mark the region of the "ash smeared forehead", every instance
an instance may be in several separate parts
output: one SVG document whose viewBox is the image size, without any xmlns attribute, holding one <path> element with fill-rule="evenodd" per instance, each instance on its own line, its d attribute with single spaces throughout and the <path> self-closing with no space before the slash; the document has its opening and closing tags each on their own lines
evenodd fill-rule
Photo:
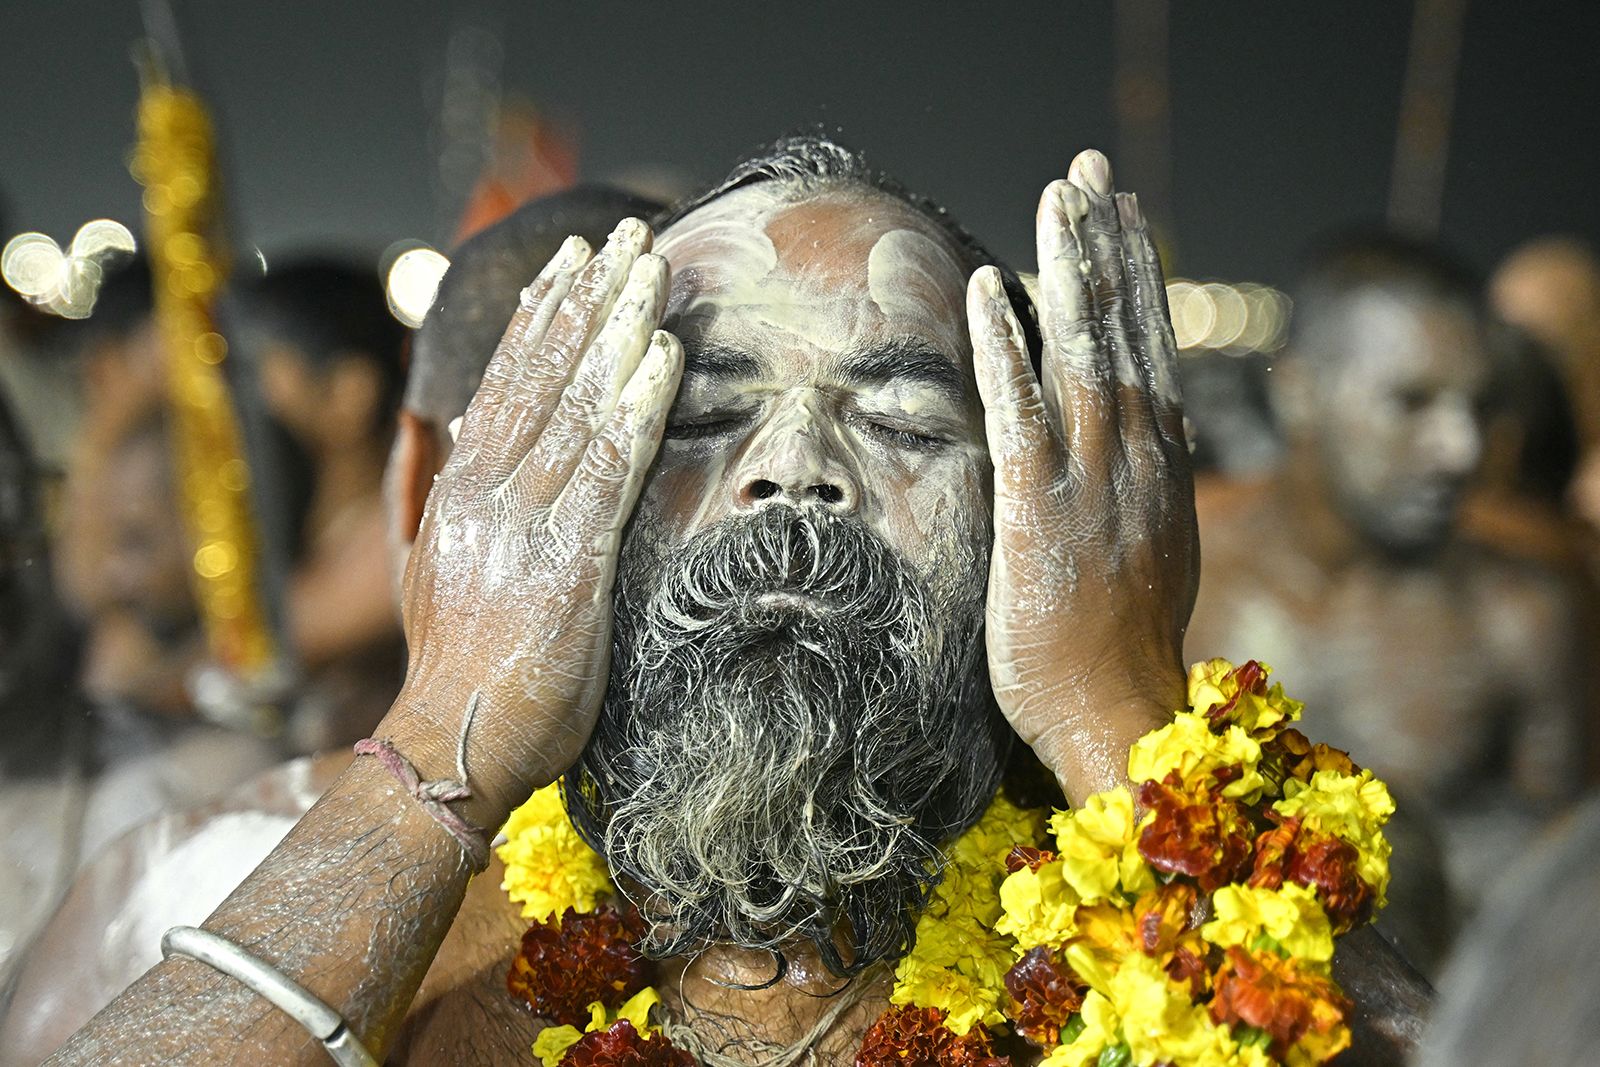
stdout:
<svg viewBox="0 0 1600 1067">
<path fill-rule="evenodd" d="M 756 313 L 764 325 L 799 333 L 820 347 L 840 348 L 866 330 L 944 335 L 951 352 L 962 350 L 965 274 L 957 251 L 932 222 L 898 199 L 866 186 L 842 184 L 797 195 L 775 182 L 733 191 L 684 217 L 662 234 L 655 247 L 674 267 L 671 312 L 697 317 L 710 313 Z"/>
</svg>

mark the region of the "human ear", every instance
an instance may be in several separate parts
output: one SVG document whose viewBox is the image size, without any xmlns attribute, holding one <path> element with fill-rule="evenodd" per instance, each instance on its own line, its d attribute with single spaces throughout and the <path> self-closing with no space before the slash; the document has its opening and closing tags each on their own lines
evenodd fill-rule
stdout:
<svg viewBox="0 0 1600 1067">
<path fill-rule="evenodd" d="M 1287 358 L 1276 360 L 1268 377 L 1268 395 L 1273 415 L 1277 422 L 1287 433 L 1294 434 L 1313 421 L 1316 403 L 1312 369 L 1304 358 L 1295 358 L 1292 354 Z"/>
<path fill-rule="evenodd" d="M 439 430 L 432 421 L 411 411 L 401 410 L 385 478 L 391 544 L 409 547 L 419 530 L 424 508 L 435 477 L 442 468 L 446 457 Z"/>
</svg>

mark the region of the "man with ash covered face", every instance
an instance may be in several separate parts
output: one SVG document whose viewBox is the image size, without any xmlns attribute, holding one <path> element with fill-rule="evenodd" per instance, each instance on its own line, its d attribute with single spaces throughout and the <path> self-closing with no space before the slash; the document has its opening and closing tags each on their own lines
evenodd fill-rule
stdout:
<svg viewBox="0 0 1600 1067">
<path fill-rule="evenodd" d="M 1543 816 L 1578 797 L 1585 769 L 1590 633 L 1572 580 L 1471 540 L 1458 532 L 1458 506 L 1483 457 L 1485 422 L 1495 391 L 1495 367 L 1479 285 L 1470 273 L 1433 249 L 1386 236 L 1359 236 L 1328 246 L 1310 260 L 1297 293 L 1290 345 L 1273 376 L 1275 409 L 1290 441 L 1289 461 L 1282 471 L 1259 483 L 1202 492 L 1198 502 L 1207 563 L 1189 639 L 1191 653 L 1253 655 L 1271 663 L 1321 715 L 1327 741 L 1363 754 L 1401 800 L 1438 811 L 1456 886 L 1470 897 Z M 1436 920 L 1442 913 L 1436 896 L 1421 909 Z"/>
<path fill-rule="evenodd" d="M 1114 195 L 1107 161 L 1090 151 L 1045 192 L 1038 217 L 1042 340 L 1033 334 L 1021 289 L 937 209 L 869 176 L 854 156 L 825 141 L 796 140 L 738 168 L 727 182 L 651 229 L 630 219 L 598 250 L 570 240 L 526 292 L 423 508 L 417 508 L 450 415 L 405 421 L 390 471 L 399 513 L 423 516 L 404 582 L 411 661 L 405 691 L 377 732 L 431 781 L 465 774 L 470 793 L 450 808 L 472 826 L 496 826 L 533 789 L 566 774 L 571 812 L 642 907 L 672 1012 L 692 1001 L 700 1046 L 730 1053 L 797 1045 L 823 1063 L 850 1063 L 866 1023 L 884 1008 L 885 980 L 863 969 L 903 953 L 940 844 L 974 820 L 992 796 L 1009 749 L 1021 742 L 1075 801 L 1120 782 L 1128 746 L 1183 702 L 1181 647 L 1198 565 L 1188 471 L 1159 264 L 1133 199 Z M 378 759 L 358 759 L 282 845 L 206 923 L 333 1003 L 368 1047 L 425 1062 L 523 1062 L 533 1029 L 498 989 L 520 925 L 489 877 L 469 885 L 460 843 L 395 784 Z M 87 1062 L 112 1050 L 144 1060 L 318 1062 L 319 1046 L 272 1007 L 202 964 L 176 957 L 151 971 L 71 1041 L 57 1062 Z M 1402 999 L 1413 987 L 1393 969 L 1351 990 Z M 845 977 L 857 998 L 851 1010 L 823 1020 Z M 1409 1006 L 1386 1015 L 1403 1032 Z"/>
</svg>

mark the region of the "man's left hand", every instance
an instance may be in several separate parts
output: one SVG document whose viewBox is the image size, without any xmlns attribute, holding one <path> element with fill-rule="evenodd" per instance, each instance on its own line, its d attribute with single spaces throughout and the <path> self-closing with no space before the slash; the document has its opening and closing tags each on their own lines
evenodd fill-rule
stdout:
<svg viewBox="0 0 1600 1067">
<path fill-rule="evenodd" d="M 1182 640 L 1194 603 L 1198 574 L 1198 546 L 1191 474 L 1176 373 L 1176 351 L 1159 257 L 1133 196 L 1114 193 L 1107 159 L 1092 149 L 1077 156 L 1066 179 L 1047 186 L 1038 209 L 1039 317 L 1044 343 L 1041 374 L 1035 375 L 1021 329 L 992 266 L 976 271 L 968 288 L 968 315 L 995 479 L 995 533 L 987 611 L 989 671 L 1000 708 L 1074 801 L 1122 782 L 1129 745 L 1182 704 Z"/>
</svg>

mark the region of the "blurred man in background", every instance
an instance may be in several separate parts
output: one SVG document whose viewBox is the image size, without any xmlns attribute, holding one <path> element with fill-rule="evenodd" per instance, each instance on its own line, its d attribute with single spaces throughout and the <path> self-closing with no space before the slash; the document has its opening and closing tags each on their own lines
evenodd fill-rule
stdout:
<svg viewBox="0 0 1600 1067">
<path fill-rule="evenodd" d="M 1567 577 L 1458 536 L 1457 509 L 1481 463 L 1494 368 L 1479 289 L 1470 275 L 1430 249 L 1377 236 L 1345 242 L 1315 257 L 1297 294 L 1290 348 L 1272 376 L 1274 406 L 1290 449 L 1284 470 L 1259 483 L 1211 487 L 1198 498 L 1205 566 L 1187 645 L 1191 658 L 1202 655 L 1255 656 L 1273 665 L 1315 709 L 1330 742 L 1366 756 L 1402 799 L 1439 813 L 1456 887 L 1480 885 L 1479 872 L 1504 860 L 1507 843 L 1576 796 L 1584 771 L 1590 643 L 1579 594 Z"/>
<path fill-rule="evenodd" d="M 262 397 L 272 418 L 286 430 L 302 460 L 310 487 L 308 508 L 299 529 L 286 603 L 290 641 L 310 681 L 291 726 L 290 747 L 304 753 L 349 744 L 366 735 L 386 710 L 404 677 L 404 648 L 387 565 L 382 480 L 404 381 L 402 358 L 405 331 L 389 311 L 377 273 L 334 257 L 291 259 L 239 287 L 235 347 L 259 375 Z"/>
</svg>

